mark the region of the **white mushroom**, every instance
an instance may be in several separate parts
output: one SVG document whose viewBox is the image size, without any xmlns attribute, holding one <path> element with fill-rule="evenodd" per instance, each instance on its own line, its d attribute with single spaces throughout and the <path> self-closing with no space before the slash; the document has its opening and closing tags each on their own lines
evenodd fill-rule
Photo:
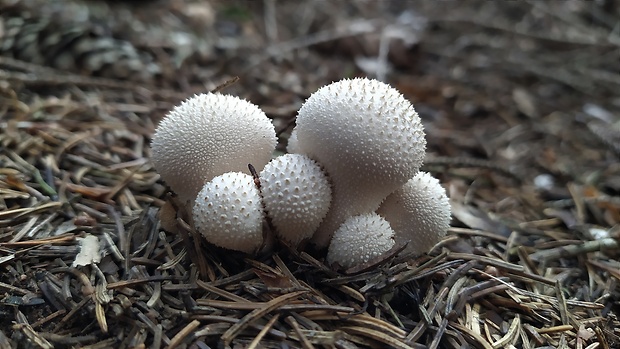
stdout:
<svg viewBox="0 0 620 349">
<path fill-rule="evenodd" d="M 264 215 L 259 191 L 255 184 L 252 176 L 238 172 L 230 172 L 217 176 L 206 183 L 196 198 L 193 208 L 193 219 L 196 228 L 207 240 L 215 245 L 229 249 L 250 253 L 256 252 L 263 243 L 262 227 Z"/>
<path fill-rule="evenodd" d="M 185 202 L 193 200 L 205 183 L 216 176 L 227 172 L 236 171 L 248 173 L 247 165 L 251 163 L 259 172 L 270 159 L 277 143 L 274 127 L 263 111 L 253 104 L 234 96 L 208 93 L 194 96 L 177 106 L 162 120 L 157 128 L 152 141 L 152 159 L 155 167 L 161 176 L 180 197 Z"/>
<path fill-rule="evenodd" d="M 388 196 L 376 212 L 388 221 L 396 233 L 395 238 L 397 244 L 409 243 L 402 253 L 422 254 L 427 252 L 444 237 L 449 227 L 451 215 L 449 200 L 444 189 L 436 178 L 425 172 L 420 172 L 400 189 Z"/>
<path fill-rule="evenodd" d="M 388 222 L 376 213 L 369 213 L 348 218 L 334 234 L 328 249 L 326 260 L 328 264 L 332 265 L 336 263 L 346 269 L 365 263 L 387 252 L 395 245 L 394 236 L 394 231 L 390 226 Z"/>
<path fill-rule="evenodd" d="M 297 135 L 296 129 L 293 129 L 288 139 L 287 148 L 287 152 L 290 153 L 301 153 L 301 150 L 299 149 Z"/>
<path fill-rule="evenodd" d="M 297 138 L 295 150 L 307 155 L 323 165 L 332 183 L 333 196 L 331 208 L 312 240 L 319 247 L 327 246 L 333 233 L 348 217 L 359 214 L 374 212 L 388 195 L 400 187 L 416 174 L 423 161 L 426 143 L 420 118 L 411 104 L 397 90 L 386 84 L 375 80 L 358 78 L 350 80 L 344 80 L 322 87 L 308 98 L 299 111 L 294 132 Z"/>
<path fill-rule="evenodd" d="M 331 189 L 327 178 L 321 168 L 315 161 L 304 155 L 298 154 L 286 154 L 269 162 L 260 174 L 261 190 L 266 211 L 277 231 L 278 236 L 296 246 L 302 241 L 311 237 L 327 213 L 331 199 Z"/>
</svg>

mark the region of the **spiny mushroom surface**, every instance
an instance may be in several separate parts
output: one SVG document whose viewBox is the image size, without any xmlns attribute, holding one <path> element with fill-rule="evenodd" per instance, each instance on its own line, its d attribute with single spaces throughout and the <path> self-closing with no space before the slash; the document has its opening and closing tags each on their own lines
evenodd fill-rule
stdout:
<svg viewBox="0 0 620 349">
<path fill-rule="evenodd" d="M 264 215 L 259 191 L 252 176 L 238 172 L 230 172 L 217 176 L 207 183 L 198 194 L 193 207 L 193 219 L 195 227 L 207 240 L 215 245 L 229 249 L 250 253 L 256 252 L 261 246 L 263 242 L 263 235 L 262 230 Z"/>
<path fill-rule="evenodd" d="M 276 229 L 278 236 L 296 246 L 302 241 L 311 237 L 328 211 L 331 198 L 331 189 L 327 178 L 319 165 L 315 161 L 304 155 L 298 154 L 285 154 L 269 162 L 261 172 L 259 176 L 261 185 L 261 190 L 266 211 Z"/>
<path fill-rule="evenodd" d="M 153 163 L 158 172 L 166 182 L 185 202 L 193 200 L 205 183 L 220 174 L 235 171 L 248 173 L 247 165 L 251 163 L 259 172 L 270 159 L 277 143 L 274 127 L 263 111 L 253 104 L 234 96 L 208 93 L 194 96 L 176 107 L 161 121 L 154 134 L 151 146 Z"/>
<path fill-rule="evenodd" d="M 363 264 L 387 252 L 395 245 L 394 236 L 394 231 L 385 219 L 375 213 L 369 213 L 348 218 L 334 234 L 328 249 L 326 260 L 329 265 L 337 264 L 346 269 Z"/>
<path fill-rule="evenodd" d="M 326 247 L 333 233 L 348 217 L 359 214 L 374 212 L 388 195 L 399 188 L 417 173 L 423 161 L 426 143 L 420 118 L 409 101 L 389 85 L 376 80 L 358 78 L 350 80 L 342 80 L 323 87 L 309 97 L 298 112 L 297 123 L 294 132 L 296 136 L 295 150 L 307 155 L 323 165 L 332 183 L 332 204 L 329 212 L 312 240 L 319 247 Z"/>
<path fill-rule="evenodd" d="M 396 233 L 395 238 L 397 244 L 409 243 L 402 253 L 412 253 L 417 255 L 426 253 L 444 237 L 449 227 L 451 213 L 449 200 L 444 189 L 436 178 L 425 172 L 420 172 L 400 189 L 388 196 L 376 212 L 387 220 Z"/>
</svg>

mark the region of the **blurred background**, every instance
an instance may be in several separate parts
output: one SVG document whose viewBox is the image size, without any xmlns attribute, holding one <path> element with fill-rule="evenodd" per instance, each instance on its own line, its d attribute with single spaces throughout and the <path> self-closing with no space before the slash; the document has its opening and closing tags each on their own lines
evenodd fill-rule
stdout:
<svg viewBox="0 0 620 349">
<path fill-rule="evenodd" d="M 452 156 L 467 154 L 509 162 L 528 160 L 555 172 L 570 171 L 571 164 L 553 166 L 549 161 L 530 158 L 544 155 L 546 136 L 565 137 L 565 142 L 553 142 L 566 148 L 558 157 L 581 151 L 579 143 L 589 130 L 606 143 L 614 142 L 608 126 L 617 124 L 620 81 L 620 51 L 619 7 L 614 0 L 587 1 L 418 1 L 297 1 L 275 0 L 253 1 L 73 1 L 1 0 L 0 5 L 0 49 L 2 74 L 31 73 L 38 68 L 54 68 L 42 77 L 66 73 L 124 81 L 178 100 L 195 93 L 208 91 L 237 75 L 241 79 L 225 92 L 241 95 L 260 105 L 273 118 L 279 128 L 290 128 L 296 111 L 307 96 L 325 83 L 347 77 L 370 76 L 391 83 L 413 101 L 427 124 L 430 151 Z M 27 67 L 9 63 L 8 58 L 34 64 Z M 529 124 L 537 124 L 537 129 L 525 131 Z M 575 127 L 584 132 L 574 138 Z M 512 133 L 496 137 L 510 129 Z"/>
</svg>

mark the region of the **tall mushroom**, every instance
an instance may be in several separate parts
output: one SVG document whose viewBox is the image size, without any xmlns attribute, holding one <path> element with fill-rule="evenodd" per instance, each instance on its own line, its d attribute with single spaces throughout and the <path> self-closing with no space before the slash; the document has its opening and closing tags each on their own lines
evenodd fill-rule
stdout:
<svg viewBox="0 0 620 349">
<path fill-rule="evenodd" d="M 301 153 L 306 154 L 323 165 L 332 183 L 333 196 L 330 210 L 312 240 L 319 247 L 326 247 L 336 229 L 349 217 L 360 214 L 374 212 L 388 195 L 400 187 L 416 174 L 422 164 L 426 143 L 420 118 L 409 101 L 389 85 L 376 80 L 358 78 L 342 80 L 323 87 L 309 97 L 298 112 L 297 123 L 294 132 L 296 139 L 293 149 Z"/>
<path fill-rule="evenodd" d="M 223 173 L 235 171 L 248 173 L 247 165 L 251 163 L 259 172 L 271 158 L 277 142 L 274 127 L 263 111 L 253 104 L 234 96 L 208 93 L 197 95 L 185 101 L 171 110 L 158 126 L 152 140 L 152 159 L 155 167 L 161 176 L 184 202 L 191 202 L 206 182 Z"/>
<path fill-rule="evenodd" d="M 449 227 L 451 216 L 449 200 L 444 189 L 436 178 L 425 172 L 420 172 L 398 190 L 388 196 L 376 212 L 388 221 L 395 232 L 395 239 L 397 244 L 409 243 L 402 253 L 422 254 L 427 252 L 444 237 Z"/>
</svg>

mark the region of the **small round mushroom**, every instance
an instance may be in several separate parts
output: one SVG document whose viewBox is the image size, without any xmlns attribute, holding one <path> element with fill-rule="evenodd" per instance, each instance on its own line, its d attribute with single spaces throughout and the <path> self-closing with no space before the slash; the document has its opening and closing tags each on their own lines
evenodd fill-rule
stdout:
<svg viewBox="0 0 620 349">
<path fill-rule="evenodd" d="M 259 191 L 252 176 L 238 172 L 230 172 L 217 176 L 206 183 L 196 198 L 193 208 L 193 220 L 196 228 L 207 240 L 215 245 L 229 249 L 250 253 L 256 252 L 263 245 L 263 238 L 262 227 L 264 215 Z"/>
<path fill-rule="evenodd" d="M 426 253 L 445 236 L 448 229 L 451 217 L 451 210 L 449 200 L 444 189 L 436 178 L 425 172 L 420 172 L 400 189 L 388 196 L 376 212 L 387 220 L 396 233 L 395 238 L 397 244 L 409 243 L 401 253 L 421 254 Z"/>
<path fill-rule="evenodd" d="M 404 184 L 418 172 L 423 160 L 426 143 L 420 118 L 409 101 L 389 85 L 376 80 L 357 78 L 350 80 L 342 80 L 323 87 L 311 95 L 299 110 L 294 134 L 297 140 L 293 149 L 310 157 L 323 165 L 332 183 L 333 197 L 330 211 L 318 229 L 312 240 L 319 248 L 327 246 L 333 233 L 348 217 L 375 211 L 386 197 Z"/>
<path fill-rule="evenodd" d="M 331 189 L 327 178 L 319 164 L 305 155 L 297 154 L 285 154 L 269 162 L 259 175 L 264 206 L 275 228 L 278 236 L 296 246 L 301 242 L 311 237 L 327 213 L 331 199 Z"/>
<path fill-rule="evenodd" d="M 209 93 L 194 96 L 172 109 L 160 123 L 155 132 L 152 142 L 152 159 L 155 167 L 161 176 L 173 190 L 185 202 L 193 200 L 205 183 L 220 174 L 235 171 L 249 173 L 247 166 L 250 162 L 259 172 L 271 158 L 277 142 L 274 127 L 263 111 L 253 104 L 234 96 Z"/>
<path fill-rule="evenodd" d="M 395 245 L 394 236 L 395 233 L 387 221 L 376 213 L 369 213 L 350 217 L 338 228 L 334 234 L 328 249 L 326 260 L 329 265 L 337 264 L 346 269 L 363 264 L 387 252 Z"/>
</svg>

